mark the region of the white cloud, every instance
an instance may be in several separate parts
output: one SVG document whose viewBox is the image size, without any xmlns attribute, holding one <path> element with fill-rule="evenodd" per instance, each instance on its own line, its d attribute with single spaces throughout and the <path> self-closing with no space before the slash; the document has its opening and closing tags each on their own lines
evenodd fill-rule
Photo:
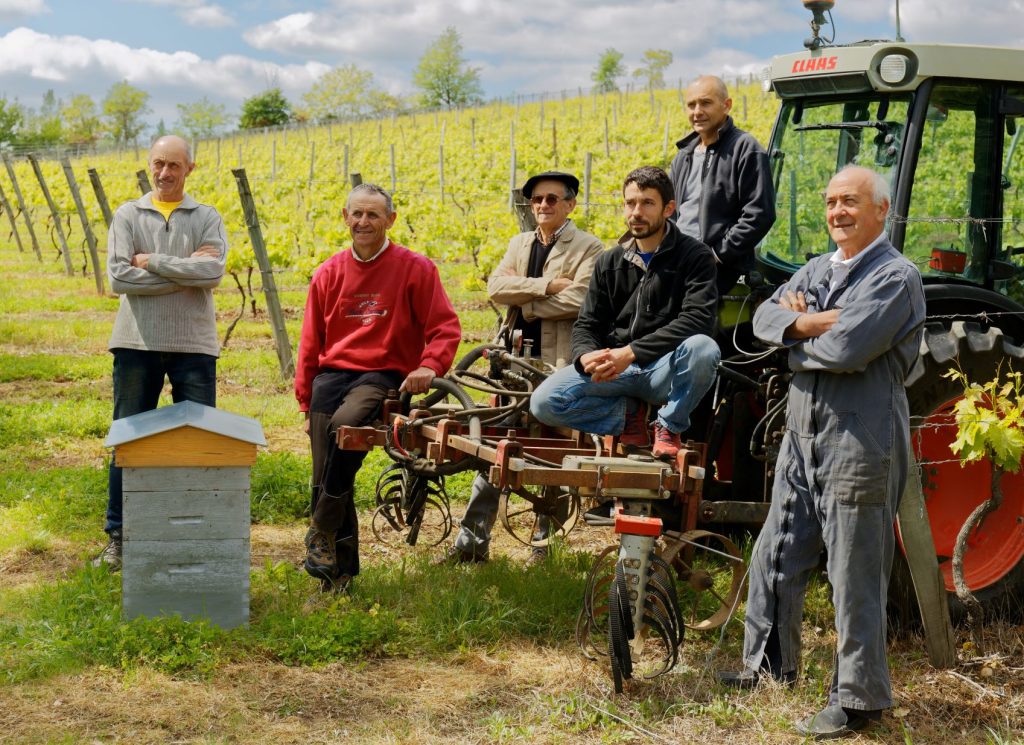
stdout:
<svg viewBox="0 0 1024 745">
<path fill-rule="evenodd" d="M 576 0 L 521 0 L 515 4 L 472 0 L 426 3 L 409 0 L 336 0 L 328 9 L 290 14 L 247 30 L 242 37 L 256 49 L 305 57 L 311 56 L 338 64 L 352 62 L 373 70 L 383 85 L 398 80 L 408 90 L 410 73 L 425 49 L 450 24 L 458 28 L 468 63 L 480 68 L 484 90 L 553 91 L 591 85 L 590 74 L 603 50 L 612 45 L 624 54 L 629 69 L 639 62 L 644 50 L 654 47 L 672 50 L 677 60 L 667 75 L 686 77 L 707 69 L 728 70 L 762 66 L 757 56 L 722 41 L 725 36 L 739 40 L 795 27 L 786 0 L 738 0 L 724 4 L 716 0 L 650 0 L 643 4 L 593 0 L 584 7 Z"/>
<path fill-rule="evenodd" d="M 206 5 L 181 9 L 179 13 L 183 20 L 190 25 L 198 27 L 213 28 L 218 28 L 232 26 L 235 22 L 234 18 L 230 15 L 220 5 Z"/>
<path fill-rule="evenodd" d="M 901 23 L 903 36 L 910 41 L 986 44 L 1001 46 L 1024 47 L 1024 0 L 973 0 L 969 3 L 933 2 L 926 0 L 904 0 L 901 4 Z"/>
<path fill-rule="evenodd" d="M 175 9 L 180 18 L 190 25 L 198 27 L 215 28 L 221 28 L 235 25 L 235 18 L 220 5 L 210 3 L 205 0 L 131 0 L 134 2 L 147 5 L 167 7 Z"/>
<path fill-rule="evenodd" d="M 102 39 L 92 40 L 77 36 L 52 36 L 21 27 L 13 30 L 0 38 L 0 79 L 6 76 L 28 77 L 37 80 L 73 84 L 106 85 L 122 79 L 144 89 L 157 99 L 160 88 L 173 88 L 175 99 L 182 100 L 208 95 L 220 99 L 239 101 L 266 88 L 268 83 L 279 86 L 291 98 L 308 89 L 316 78 L 329 68 L 318 62 L 289 65 L 278 65 L 239 55 L 226 55 L 210 60 L 186 51 L 164 52 L 146 48 L 133 48 L 121 43 Z"/>
<path fill-rule="evenodd" d="M 36 15 L 51 12 L 44 0 L 0 0 L 0 15 L 10 18 L 15 17 L 23 17 Z"/>
</svg>

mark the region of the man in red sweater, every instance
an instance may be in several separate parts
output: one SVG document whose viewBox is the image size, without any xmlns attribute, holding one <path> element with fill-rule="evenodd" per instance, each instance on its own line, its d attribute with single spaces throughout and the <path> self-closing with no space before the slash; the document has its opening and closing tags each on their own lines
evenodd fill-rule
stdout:
<svg viewBox="0 0 1024 745">
<path fill-rule="evenodd" d="M 341 425 L 363 426 L 375 417 L 389 389 L 416 394 L 428 391 L 433 377 L 445 375 L 453 361 L 462 335 L 459 320 L 441 283 L 436 267 L 429 259 L 389 240 L 386 234 L 397 217 L 390 195 L 378 186 L 364 183 L 351 189 L 343 215 L 352 237 L 352 249 L 339 251 L 314 271 L 307 299 L 298 353 L 295 391 L 311 443 L 313 474 L 311 525 L 306 538 L 306 572 L 343 590 L 359 571 L 357 517 L 354 504 L 354 480 L 366 452 L 337 449 L 335 433 Z"/>
</svg>

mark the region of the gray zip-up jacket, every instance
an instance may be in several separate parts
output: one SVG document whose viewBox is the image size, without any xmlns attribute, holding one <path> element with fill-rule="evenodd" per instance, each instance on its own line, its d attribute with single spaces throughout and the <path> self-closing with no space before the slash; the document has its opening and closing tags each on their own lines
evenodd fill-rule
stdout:
<svg viewBox="0 0 1024 745">
<path fill-rule="evenodd" d="M 903 487 L 889 478 L 892 471 L 903 471 L 909 446 L 909 410 L 903 381 L 918 356 L 926 313 L 922 279 L 916 267 L 884 239 L 854 266 L 844 285 L 836 289 L 827 307 L 820 307 L 827 294 L 825 286 L 831 254 L 812 259 L 758 308 L 753 321 L 755 336 L 769 343 L 789 347 L 789 364 L 794 373 L 788 397 L 787 429 L 815 444 L 823 473 L 815 475 L 826 492 L 843 502 L 878 503 L 885 500 L 888 489 Z M 837 324 L 819 337 L 795 341 L 784 339 L 784 333 L 799 314 L 778 304 L 779 297 L 786 291 L 805 293 L 809 312 L 841 308 Z"/>
<path fill-rule="evenodd" d="M 122 295 L 108 348 L 125 348 L 155 351 L 217 355 L 220 351 L 212 292 L 224 275 L 227 251 L 227 238 L 222 218 L 214 208 L 199 203 L 188 194 L 167 220 L 154 206 L 151 193 L 122 205 L 115 213 L 108 235 L 108 272 L 113 292 Z M 191 254 L 205 245 L 219 249 L 219 258 L 206 257 L 192 258 Z M 130 265 L 135 254 L 150 254 L 147 270 Z"/>
</svg>

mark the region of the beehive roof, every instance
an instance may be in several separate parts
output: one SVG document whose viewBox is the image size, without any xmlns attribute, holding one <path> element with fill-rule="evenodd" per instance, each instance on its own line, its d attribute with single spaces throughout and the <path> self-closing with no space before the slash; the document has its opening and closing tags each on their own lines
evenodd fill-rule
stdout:
<svg viewBox="0 0 1024 745">
<path fill-rule="evenodd" d="M 256 445 L 267 445 L 260 421 L 190 401 L 186 401 L 113 421 L 104 444 L 112 447 L 183 427 L 189 426 Z"/>
</svg>

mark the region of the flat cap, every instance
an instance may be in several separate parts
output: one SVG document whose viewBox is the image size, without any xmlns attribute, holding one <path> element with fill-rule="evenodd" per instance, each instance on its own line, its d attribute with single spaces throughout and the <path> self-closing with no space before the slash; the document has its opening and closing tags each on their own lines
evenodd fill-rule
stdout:
<svg viewBox="0 0 1024 745">
<path fill-rule="evenodd" d="M 550 180 L 558 181 L 564 184 L 572 190 L 573 194 L 578 194 L 579 190 L 579 180 L 574 176 L 567 173 L 555 171 L 548 171 L 531 176 L 522 187 L 523 196 L 528 199 L 532 197 L 533 189 L 539 181 Z"/>
</svg>

